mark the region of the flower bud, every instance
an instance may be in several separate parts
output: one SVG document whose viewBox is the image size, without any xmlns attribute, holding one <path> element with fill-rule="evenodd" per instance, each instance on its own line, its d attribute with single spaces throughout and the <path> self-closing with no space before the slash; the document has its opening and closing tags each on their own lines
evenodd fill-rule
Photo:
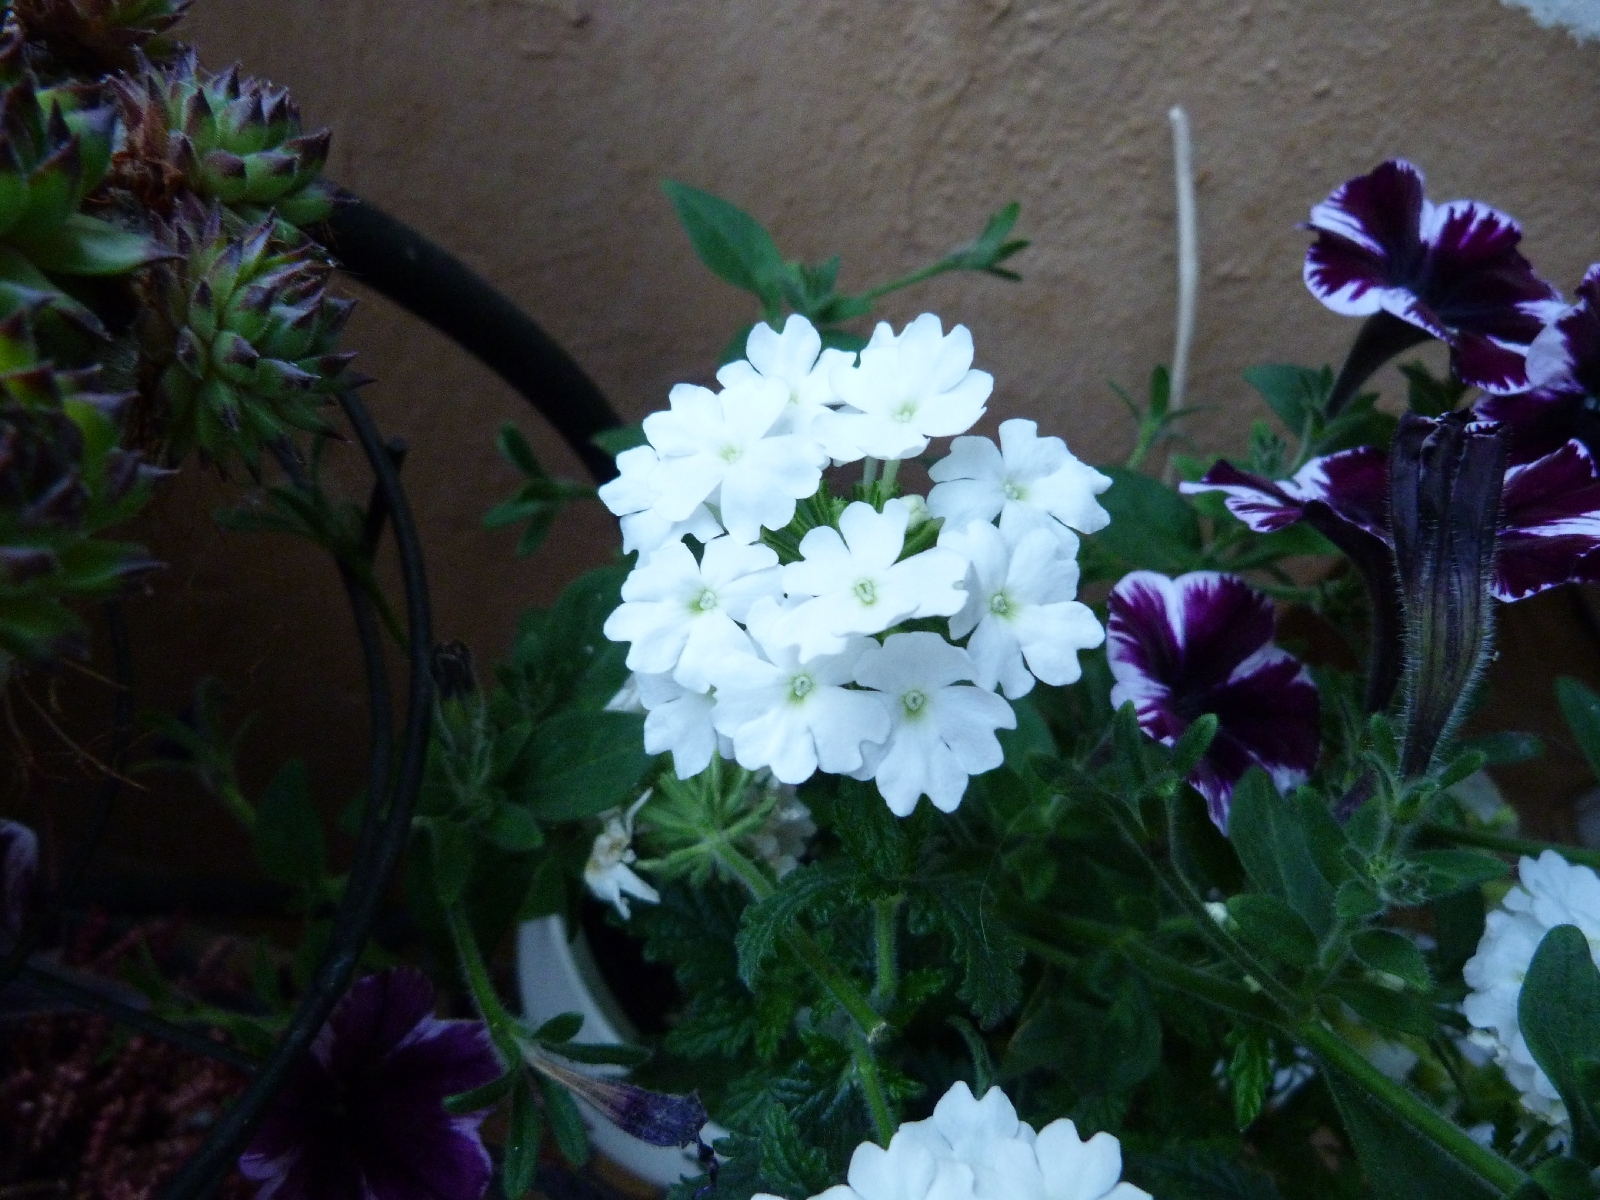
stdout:
<svg viewBox="0 0 1600 1200">
<path fill-rule="evenodd" d="M 1488 651 L 1492 629 L 1492 570 L 1506 456 L 1505 439 L 1498 424 L 1473 421 L 1468 413 L 1453 413 L 1436 420 L 1409 413 L 1402 417 L 1391 452 L 1391 523 L 1405 628 L 1407 708 L 1401 767 L 1408 776 L 1426 771 L 1440 742 L 1458 722 Z"/>
</svg>

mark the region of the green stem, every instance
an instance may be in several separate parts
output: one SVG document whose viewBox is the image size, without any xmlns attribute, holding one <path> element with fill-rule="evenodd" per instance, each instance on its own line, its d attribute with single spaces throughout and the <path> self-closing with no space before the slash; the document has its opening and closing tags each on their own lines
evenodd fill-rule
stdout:
<svg viewBox="0 0 1600 1200">
<path fill-rule="evenodd" d="M 521 1039 L 516 1021 L 505 1008 L 494 987 L 489 972 L 468 921 L 459 904 L 442 904 L 449 931 L 476 1007 L 488 1028 L 494 1043 L 509 1064 L 521 1062 Z"/>
<path fill-rule="evenodd" d="M 884 462 L 881 479 L 883 491 L 888 492 L 895 484 L 901 460 L 897 459 L 889 459 Z"/>
<path fill-rule="evenodd" d="M 855 1049 L 855 1064 L 858 1077 L 872 1117 L 880 1145 L 887 1147 L 896 1130 L 896 1124 L 889 1109 L 878 1068 L 869 1045 L 858 1039 Z"/>
<path fill-rule="evenodd" d="M 897 896 L 877 900 L 874 904 L 876 959 L 876 980 L 873 996 L 880 1004 L 886 1004 L 892 1000 L 897 988 L 896 937 L 896 920 L 901 898 Z"/>
<path fill-rule="evenodd" d="M 887 1023 L 857 987 L 829 958 L 821 946 L 805 931 L 796 927 L 782 935 L 782 940 L 801 960 L 852 1018 L 869 1045 L 882 1037 L 887 1030 Z M 708 845 L 718 863 L 743 882 L 758 903 L 776 890 L 760 869 L 741 852 L 721 837 L 709 840 Z"/>
<path fill-rule="evenodd" d="M 236 783 L 231 780 L 224 780 L 217 789 L 216 794 L 230 814 L 240 823 L 247 832 L 254 832 L 257 818 L 255 810 Z"/>
<path fill-rule="evenodd" d="M 1478 847 L 1504 854 L 1537 856 L 1546 850 L 1552 850 L 1573 863 L 1600 869 L 1600 851 L 1579 848 L 1570 846 L 1429 822 L 1422 827 L 1423 834 L 1459 844 Z"/>
<path fill-rule="evenodd" d="M 1527 1176 L 1500 1155 L 1474 1141 L 1467 1133 L 1405 1087 L 1387 1077 L 1318 1018 L 1295 1025 L 1290 1031 L 1328 1066 L 1345 1075 L 1377 1102 L 1414 1130 L 1425 1136 L 1464 1168 L 1507 1195 L 1514 1192 L 1526 1182 Z"/>
<path fill-rule="evenodd" d="M 913 272 L 901 278 L 868 290 L 861 295 L 861 299 L 871 303 L 883 296 L 916 284 L 943 273 L 956 269 L 956 264 L 945 259 Z"/>
<path fill-rule="evenodd" d="M 863 459 L 863 465 L 862 488 L 870 488 L 877 478 L 878 460 L 870 456 Z"/>
</svg>

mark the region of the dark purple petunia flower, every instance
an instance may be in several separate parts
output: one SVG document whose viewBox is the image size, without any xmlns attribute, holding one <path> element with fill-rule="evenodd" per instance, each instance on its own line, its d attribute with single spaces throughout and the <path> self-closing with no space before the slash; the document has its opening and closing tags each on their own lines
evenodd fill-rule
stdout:
<svg viewBox="0 0 1600 1200">
<path fill-rule="evenodd" d="M 1580 388 L 1557 384 L 1505 395 L 1483 395 L 1472 406 L 1473 415 L 1479 420 L 1495 422 L 1503 426 L 1508 436 L 1509 462 L 1514 465 L 1528 463 L 1560 449 L 1574 437 L 1592 449 L 1600 444 L 1600 403 Z"/>
<path fill-rule="evenodd" d="M 1133 701 L 1142 730 L 1164 744 L 1172 745 L 1198 716 L 1213 712 L 1219 721 L 1217 735 L 1189 781 L 1205 797 L 1212 820 L 1225 831 L 1233 786 L 1253 764 L 1264 768 L 1281 791 L 1303 784 L 1317 760 L 1320 742 L 1318 693 L 1302 663 L 1273 644 L 1272 602 L 1236 576 L 1196 571 L 1174 579 L 1147 570 L 1126 574 L 1110 594 L 1107 651 L 1115 682 L 1110 698 L 1114 707 Z"/>
<path fill-rule="evenodd" d="M 1517 248 L 1522 233 L 1514 219 L 1486 205 L 1464 199 L 1435 206 L 1425 198 L 1423 173 L 1407 161 L 1394 159 L 1342 185 L 1312 209 L 1309 227 L 1318 235 L 1306 254 L 1304 277 L 1309 289 L 1328 307 L 1344 315 L 1376 317 L 1384 313 L 1450 345 L 1455 373 L 1465 382 L 1499 394 L 1527 388 L 1525 359 L 1528 347 L 1560 303 L 1557 291 L 1537 276 Z M 1392 328 L 1381 340 L 1389 355 L 1405 348 Z M 1365 375 L 1378 363 L 1362 364 Z"/>
<path fill-rule="evenodd" d="M 1308 504 L 1323 502 L 1338 517 L 1362 530 L 1381 537 L 1387 528 L 1388 462 L 1385 452 L 1375 447 L 1362 447 L 1310 460 L 1289 480 L 1270 481 L 1221 461 L 1217 462 L 1199 482 L 1179 484 L 1184 495 L 1220 491 L 1230 511 L 1256 533 L 1271 533 L 1298 522 L 1306 516 Z"/>
<path fill-rule="evenodd" d="M 33 830 L 15 821 L 0 818 L 0 952 L 8 951 L 14 946 L 23 929 L 38 865 L 38 839 Z"/>
<path fill-rule="evenodd" d="M 301 1064 L 282 1089 L 239 1165 L 245 1177 L 261 1185 L 257 1200 L 480 1200 L 492 1176 L 492 1162 L 477 1132 L 484 1114 L 452 1115 L 442 1105 L 447 1097 L 482 1086 L 501 1076 L 503 1069 L 480 1022 L 436 1019 L 434 989 L 423 973 L 400 967 L 361 979 L 342 999 Z"/>
</svg>

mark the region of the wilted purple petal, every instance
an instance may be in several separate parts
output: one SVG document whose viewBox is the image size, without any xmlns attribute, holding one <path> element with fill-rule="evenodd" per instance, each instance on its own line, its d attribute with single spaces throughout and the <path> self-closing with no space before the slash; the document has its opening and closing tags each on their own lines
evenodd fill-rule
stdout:
<svg viewBox="0 0 1600 1200">
<path fill-rule="evenodd" d="M 21 933 L 25 922 L 38 864 L 38 839 L 32 829 L 15 821 L 0 818 L 0 951 L 9 949 Z"/>
<path fill-rule="evenodd" d="M 1123 577 L 1109 598 L 1107 653 L 1116 682 L 1110 698 L 1114 707 L 1132 701 L 1144 732 L 1169 746 L 1203 713 L 1214 713 L 1219 721 L 1217 737 L 1189 781 L 1205 796 L 1213 819 L 1225 830 L 1233 786 L 1251 765 L 1260 765 L 1284 789 L 1303 783 L 1316 761 L 1320 744 L 1318 695 L 1302 663 L 1272 644 L 1273 614 L 1270 601 L 1235 576 L 1199 571 L 1174 579 L 1142 570 Z"/>
<path fill-rule="evenodd" d="M 611 1122 L 630 1135 L 652 1145 L 679 1147 L 693 1144 L 710 1118 L 696 1093 L 673 1094 L 648 1091 L 614 1076 L 600 1076 L 584 1073 L 546 1055 L 529 1059 L 531 1065 L 592 1105 Z"/>
<path fill-rule="evenodd" d="M 477 1132 L 484 1114 L 452 1115 L 444 1107 L 445 1098 L 488 1084 L 503 1071 L 480 1022 L 440 1020 L 432 1015 L 434 992 L 426 977 L 411 968 L 400 968 L 369 976 L 356 983 L 334 1011 L 311 1050 L 279 1093 L 239 1166 L 244 1176 L 262 1185 L 258 1200 L 479 1200 L 488 1186 L 493 1166 Z"/>
<path fill-rule="evenodd" d="M 1567 582 L 1600 582 L 1600 474 L 1588 449 L 1574 439 L 1556 451 L 1533 462 L 1511 467 L 1505 474 L 1493 588 L 1497 600 L 1515 601 Z"/>
<path fill-rule="evenodd" d="M 1518 250 L 1521 229 L 1513 219 L 1485 204 L 1461 200 L 1434 207 L 1425 197 L 1423 173 L 1405 160 L 1388 160 L 1368 174 L 1345 182 L 1312 210 L 1309 226 L 1317 235 L 1307 254 L 1303 274 L 1308 287 L 1327 307 L 1346 315 L 1370 315 L 1383 311 L 1450 343 L 1454 370 L 1463 381 L 1498 393 L 1527 388 L 1524 358 L 1559 294 L 1537 276 Z"/>
<path fill-rule="evenodd" d="M 1366 531 L 1382 537 L 1386 529 L 1387 456 L 1377 447 L 1362 447 L 1311 460 L 1289 480 L 1272 481 L 1241 470 L 1222 460 L 1215 464 L 1198 483 L 1182 483 L 1179 488 L 1185 495 L 1220 490 L 1230 511 L 1256 533 L 1271 533 L 1303 519 L 1308 502 L 1323 501 L 1337 516 Z"/>
</svg>

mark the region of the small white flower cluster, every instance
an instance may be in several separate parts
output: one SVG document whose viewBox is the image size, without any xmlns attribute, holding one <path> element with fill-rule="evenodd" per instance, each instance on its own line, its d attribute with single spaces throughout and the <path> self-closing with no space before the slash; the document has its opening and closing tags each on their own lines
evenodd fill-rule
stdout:
<svg viewBox="0 0 1600 1200">
<path fill-rule="evenodd" d="M 964 1082 L 958 1082 L 941 1098 L 930 1119 L 902 1124 L 885 1149 L 873 1143 L 861 1143 L 852 1156 L 846 1183 L 830 1188 L 812 1200 L 1151 1200 L 1148 1193 L 1128 1182 L 1119 1182 L 1122 1167 L 1120 1145 L 1109 1133 L 1100 1132 L 1084 1142 L 1071 1120 L 1057 1119 L 1038 1132 L 1018 1118 L 1010 1101 L 998 1087 L 991 1087 L 980 1102 Z M 778 1200 L 759 1194 L 752 1200 Z"/>
<path fill-rule="evenodd" d="M 790 315 L 781 332 L 759 323 L 747 341 L 747 358 L 719 370 L 720 393 L 687 384 L 672 388 L 669 411 L 653 413 L 642 424 L 649 443 L 618 455 L 619 478 L 600 489 L 601 500 L 621 519 L 625 551 L 640 555 L 604 628 L 608 639 L 627 642 L 650 753 L 671 752 L 680 779 L 700 773 L 717 753 L 796 785 L 818 770 L 874 780 L 894 813 L 907 815 L 925 794 L 944 812 L 959 805 L 970 776 L 1002 764 L 996 729 L 1015 727 L 1015 714 L 994 689 L 1015 700 L 1040 680 L 1061 686 L 1079 678 L 1078 652 L 1101 644 L 1104 630 L 1076 596 L 1078 532 L 1094 532 L 1110 520 L 1095 498 L 1111 483 L 1025 419 L 1002 423 L 999 447 L 985 437 L 956 437 L 949 454 L 931 467 L 930 494 L 848 504 L 836 522 L 806 530 L 797 561 L 784 564 L 760 536 L 791 524 L 799 502 L 817 494 L 825 467 L 866 459 L 891 463 L 924 453 L 931 438 L 964 434 L 984 413 L 993 378 L 974 369 L 971 333 L 925 313 L 897 334 L 881 323 L 859 356 L 828 349 L 806 318 Z M 907 538 L 930 520 L 943 521 L 936 544 L 907 555 Z M 896 630 L 904 621 L 947 618 L 949 634 Z"/>
<path fill-rule="evenodd" d="M 1521 1032 L 1518 1013 L 1523 980 L 1539 946 L 1547 932 L 1563 923 L 1578 926 L 1600 965 L 1600 878 L 1591 868 L 1571 863 L 1553 850 L 1545 850 L 1537 860 L 1523 856 L 1518 866 L 1519 884 L 1506 893 L 1500 908 L 1488 914 L 1483 935 L 1476 952 L 1463 969 L 1464 981 L 1472 990 L 1463 1003 L 1463 1012 L 1474 1028 L 1471 1040 L 1491 1051 L 1528 1110 L 1555 1127 L 1570 1127 L 1569 1115 L 1553 1084 L 1534 1059 Z"/>
<path fill-rule="evenodd" d="M 627 810 L 613 809 L 601 814 L 602 829 L 595 839 L 583 873 L 586 885 L 597 898 L 613 905 L 625 920 L 630 916 L 629 895 L 654 905 L 660 901 L 659 893 L 630 867 L 638 859 L 632 844 L 635 817 L 651 797 L 651 790 L 646 790 Z"/>
</svg>

